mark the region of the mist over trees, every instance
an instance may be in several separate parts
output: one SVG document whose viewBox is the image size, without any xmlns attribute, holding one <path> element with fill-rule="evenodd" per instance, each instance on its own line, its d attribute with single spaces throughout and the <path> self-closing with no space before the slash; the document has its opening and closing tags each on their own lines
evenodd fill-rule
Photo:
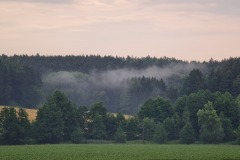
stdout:
<svg viewBox="0 0 240 160">
<path fill-rule="evenodd" d="M 177 141 L 188 144 L 196 142 L 209 143 L 218 143 L 234 141 L 239 144 L 240 104 L 240 58 L 231 58 L 220 61 L 209 60 L 209 62 L 188 62 L 165 57 L 161 58 L 150 57 L 138 58 L 130 57 L 92 56 L 42 56 L 38 55 L 32 56 L 22 55 L 9 56 L 0 55 L 0 105 L 7 106 L 18 106 L 30 108 L 38 108 L 37 118 L 34 122 L 30 122 L 24 109 L 8 108 L 3 108 L 0 113 L 0 144 L 57 143 L 67 142 L 78 143 L 84 143 L 88 140 L 111 140 L 117 143 L 124 143 L 130 140 L 152 141 L 158 143 L 166 143 L 170 141 Z M 123 116 L 123 113 L 133 115 L 127 119 Z M 114 116 L 111 112 L 119 114 Z"/>
<path fill-rule="evenodd" d="M 57 90 L 64 92 L 70 100 L 79 106 L 90 106 L 95 103 L 99 102 L 103 102 L 107 109 L 112 112 L 120 112 L 130 114 L 136 114 L 139 110 L 140 106 L 148 99 L 160 96 L 170 101 L 170 103 L 174 103 L 179 97 L 193 93 L 203 89 L 207 89 L 211 92 L 215 92 L 219 91 L 223 93 L 227 91 L 234 97 L 237 97 L 240 92 L 240 58 L 231 58 L 223 60 L 220 62 L 212 60 L 208 62 L 188 62 L 165 57 L 161 58 L 151 57 L 136 58 L 132 57 L 119 57 L 103 56 L 105 57 L 91 55 L 81 56 L 42 56 L 38 55 L 32 56 L 23 55 L 19 56 L 16 55 L 9 57 L 5 55 L 0 56 L 0 62 L 1 66 L 0 73 L 0 105 L 18 105 L 33 108 L 43 105 L 50 94 Z"/>
</svg>

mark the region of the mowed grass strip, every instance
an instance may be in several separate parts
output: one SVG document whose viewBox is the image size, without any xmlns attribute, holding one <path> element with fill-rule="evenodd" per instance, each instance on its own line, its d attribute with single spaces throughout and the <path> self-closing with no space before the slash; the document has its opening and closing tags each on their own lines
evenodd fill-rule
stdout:
<svg viewBox="0 0 240 160">
<path fill-rule="evenodd" d="M 135 144 L 78 144 L 80 145 L 72 144 L 60 144 L 58 145 L 35 145 L 13 146 L 0 146 L 0 159 L 3 160 L 68 160 L 167 160 L 175 160 L 179 159 L 186 160 L 240 160 L 240 146 L 226 145 L 173 145 Z"/>
</svg>

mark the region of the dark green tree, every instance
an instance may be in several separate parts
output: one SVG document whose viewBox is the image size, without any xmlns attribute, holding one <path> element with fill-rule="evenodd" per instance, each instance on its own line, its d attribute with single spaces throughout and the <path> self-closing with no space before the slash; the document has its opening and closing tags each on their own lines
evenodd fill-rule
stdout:
<svg viewBox="0 0 240 160">
<path fill-rule="evenodd" d="M 103 105 L 103 103 L 101 102 L 99 103 L 93 104 L 90 110 L 91 111 L 87 113 L 86 118 L 87 119 L 86 123 L 86 127 L 87 129 L 85 133 L 87 138 L 100 139 L 106 139 L 107 134 L 106 131 L 107 131 L 106 124 L 108 123 L 107 110 Z"/>
<path fill-rule="evenodd" d="M 21 144 L 23 144 L 27 143 L 27 142 L 29 139 L 30 138 L 31 126 L 30 122 L 28 118 L 28 114 L 25 109 L 21 108 L 19 108 L 17 112 L 18 122 L 19 120 L 19 125 L 21 129 L 20 130 L 19 136 L 21 140 Z"/>
<path fill-rule="evenodd" d="M 114 139 L 115 143 L 126 143 L 126 134 L 122 128 L 120 127 L 119 126 L 115 134 Z"/>
<path fill-rule="evenodd" d="M 151 98 L 146 101 L 140 109 L 139 113 L 138 114 L 139 119 L 144 119 L 146 117 L 153 119 L 156 122 L 161 122 L 161 123 L 168 117 L 172 117 L 174 112 L 172 107 L 169 101 L 166 100 L 161 97 L 157 97 L 156 99 L 151 99 Z"/>
<path fill-rule="evenodd" d="M 168 140 L 176 140 L 178 137 L 178 132 L 176 124 L 173 118 L 166 118 L 163 123 L 165 130 L 167 134 Z"/>
<path fill-rule="evenodd" d="M 5 144 L 27 144 L 30 137 L 31 126 L 30 121 L 29 121 L 27 112 L 22 108 L 16 109 L 12 107 L 8 108 L 6 107 L 2 109 L 0 115 L 0 123 L 2 143 Z"/>
<path fill-rule="evenodd" d="M 103 120 L 102 116 L 99 114 L 97 112 L 93 118 L 92 127 L 92 138 L 95 139 L 106 139 L 106 127 Z"/>
<path fill-rule="evenodd" d="M 15 108 L 11 107 L 9 108 L 5 107 L 1 109 L 0 116 L 0 120 L 2 127 L 2 135 L 1 133 L 2 144 L 12 145 L 21 144 L 22 144 L 23 140 L 22 138 L 23 138 L 21 133 L 22 129 L 19 123 L 18 117 L 17 116 L 17 112 Z"/>
<path fill-rule="evenodd" d="M 60 108 L 56 106 L 56 103 L 51 99 L 49 99 L 47 103 L 41 108 L 38 110 L 34 129 L 35 131 L 35 137 L 38 143 L 59 143 L 62 141 L 63 137 L 63 131 L 64 125 L 63 127 L 62 113 Z"/>
<path fill-rule="evenodd" d="M 87 107 L 83 106 L 81 106 L 77 108 L 77 120 L 80 128 L 83 130 L 85 129 L 85 126 L 87 118 L 86 115 L 87 117 L 87 111 L 88 111 Z"/>
<path fill-rule="evenodd" d="M 183 128 L 182 129 L 180 133 L 180 142 L 184 144 L 190 144 L 195 142 L 196 138 L 195 139 L 196 134 L 195 131 L 190 122 L 187 122 Z"/>
<path fill-rule="evenodd" d="M 198 120 L 197 111 L 198 113 L 199 109 L 203 109 L 204 105 L 209 101 L 214 101 L 214 97 L 211 92 L 210 92 L 207 90 L 202 90 L 195 93 L 193 93 L 188 96 L 187 95 L 186 104 L 186 112 L 187 110 L 190 114 L 190 121 L 193 127 L 197 134 L 198 135 L 200 130 L 200 126 L 198 124 Z"/>
<path fill-rule="evenodd" d="M 230 119 L 233 127 L 235 130 L 238 126 L 240 118 L 239 115 L 240 115 L 236 102 L 233 97 L 229 92 L 225 92 L 224 94 L 219 93 L 221 92 L 216 92 L 214 95 L 216 99 L 213 104 L 215 109 L 216 109 L 218 115 L 219 114 L 222 112 L 226 118 Z"/>
<path fill-rule="evenodd" d="M 237 144 L 239 144 L 240 146 L 240 124 L 236 132 L 236 140 Z"/>
<path fill-rule="evenodd" d="M 71 137 L 71 142 L 76 144 L 83 143 L 85 139 L 84 134 L 84 133 L 81 128 L 77 128 L 76 130 L 72 132 Z"/>
<path fill-rule="evenodd" d="M 204 108 L 199 110 L 197 114 L 198 118 L 199 125 L 201 129 L 200 130 L 200 138 L 202 142 L 207 143 L 217 143 L 221 142 L 224 136 L 224 130 L 223 130 L 221 121 L 216 112 L 216 110 L 214 110 L 212 102 L 208 102 L 208 103 L 204 105 Z"/>
<path fill-rule="evenodd" d="M 153 137 L 155 130 L 155 123 L 153 119 L 148 118 L 144 118 L 142 124 L 142 138 L 143 142 L 145 140 L 151 141 Z"/>
<path fill-rule="evenodd" d="M 165 131 L 165 127 L 161 124 L 157 124 L 156 127 L 156 129 L 153 136 L 153 141 L 156 143 L 162 144 L 167 142 L 168 138 L 167 137 L 167 132 Z"/>
<path fill-rule="evenodd" d="M 62 116 L 63 126 L 63 137 L 62 137 L 64 141 L 67 141 L 71 139 L 71 135 L 74 130 L 79 126 L 78 120 L 77 109 L 71 102 L 63 93 L 59 91 L 55 91 L 54 93 L 49 99 L 51 102 L 52 103 L 48 105 L 56 106 L 60 111 Z"/>
<path fill-rule="evenodd" d="M 139 138 L 140 132 L 141 134 L 139 121 L 135 116 L 134 118 L 130 118 L 126 120 L 126 125 L 124 129 L 125 129 L 127 137 L 127 140 L 135 140 Z"/>
<path fill-rule="evenodd" d="M 232 141 L 234 138 L 234 133 L 233 128 L 231 122 L 231 120 L 225 117 L 223 113 L 221 111 L 220 115 L 220 119 L 222 124 L 222 126 L 224 130 L 224 136 L 223 141 Z"/>
<path fill-rule="evenodd" d="M 205 85 L 204 87 L 204 80 L 202 72 L 198 69 L 194 69 L 189 73 L 189 77 L 188 75 L 184 80 L 184 82 L 181 90 L 182 94 L 188 95 L 190 94 L 198 91 L 204 89 Z"/>
<path fill-rule="evenodd" d="M 105 125 L 106 123 L 106 129 L 107 139 L 114 139 L 114 136 L 116 131 L 118 127 L 118 125 L 116 117 L 112 114 L 108 114 L 106 120 Z"/>
<path fill-rule="evenodd" d="M 107 115 L 107 110 L 104 106 L 102 102 L 100 102 L 98 103 L 93 104 L 93 105 L 90 110 L 90 114 L 93 116 L 97 114 L 101 116 L 103 119 L 104 121 Z"/>
</svg>

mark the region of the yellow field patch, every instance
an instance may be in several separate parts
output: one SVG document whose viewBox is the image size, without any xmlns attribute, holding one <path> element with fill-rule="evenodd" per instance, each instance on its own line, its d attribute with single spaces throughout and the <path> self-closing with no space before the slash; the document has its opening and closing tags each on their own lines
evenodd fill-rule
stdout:
<svg viewBox="0 0 240 160">
<path fill-rule="evenodd" d="M 28 114 L 28 117 L 30 121 L 32 121 L 36 119 L 37 111 L 37 109 L 28 109 L 24 108 Z M 0 110 L 4 107 L 10 107 L 8 106 L 0 106 Z M 17 109 L 20 107 L 13 107 Z"/>
<path fill-rule="evenodd" d="M 28 114 L 28 117 L 30 121 L 34 121 L 36 118 L 37 113 L 37 109 L 28 109 L 24 108 Z M 133 117 L 134 116 L 124 114 L 125 119 L 128 119 Z M 0 110 L 4 107 L 11 107 L 9 106 L 0 106 Z M 115 116 L 118 114 L 115 113 L 111 113 Z M 13 107 L 17 109 L 20 107 Z"/>
</svg>

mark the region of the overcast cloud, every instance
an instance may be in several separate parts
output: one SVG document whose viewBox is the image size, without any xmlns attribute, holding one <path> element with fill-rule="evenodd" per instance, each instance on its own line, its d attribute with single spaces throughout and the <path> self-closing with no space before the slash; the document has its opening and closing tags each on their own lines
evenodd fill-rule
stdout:
<svg viewBox="0 0 240 160">
<path fill-rule="evenodd" d="M 121 56 L 132 55 L 141 57 L 149 55 L 158 57 L 167 56 L 190 60 L 209 60 L 211 57 L 215 59 L 222 59 L 231 56 L 238 56 L 240 52 L 240 0 L 110 0 L 9 0 L 0 0 L 0 38 L 1 48 L 0 53 L 11 54 L 34 54 L 38 53 L 43 54 L 82 54 L 119 55 Z"/>
</svg>

